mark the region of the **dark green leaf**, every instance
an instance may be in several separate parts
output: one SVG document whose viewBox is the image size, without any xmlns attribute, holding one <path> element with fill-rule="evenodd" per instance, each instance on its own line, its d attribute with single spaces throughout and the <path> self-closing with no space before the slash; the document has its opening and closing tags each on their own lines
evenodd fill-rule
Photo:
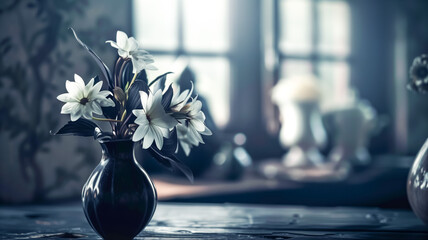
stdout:
<svg viewBox="0 0 428 240">
<path fill-rule="evenodd" d="M 161 102 L 164 109 L 167 110 L 169 108 L 173 95 L 172 83 L 168 88 L 166 92 L 163 94 L 162 98 L 162 102 Z"/>
<path fill-rule="evenodd" d="M 132 112 L 133 109 L 140 109 L 142 108 L 140 96 L 139 91 L 143 91 L 147 93 L 149 93 L 149 89 L 146 82 L 142 80 L 138 79 L 137 79 L 131 86 L 128 93 L 128 98 L 126 102 L 126 106 L 125 106 L 128 113 Z"/>
<path fill-rule="evenodd" d="M 69 28 L 73 33 L 75 38 L 79 44 L 87 50 L 95 61 L 101 70 L 105 79 L 106 83 L 106 86 L 110 87 L 108 88 L 113 88 L 113 79 L 112 79 L 110 71 L 103 61 L 99 58 L 97 54 L 84 43 L 79 39 L 76 33 L 73 28 Z"/>
<path fill-rule="evenodd" d="M 136 79 L 140 79 L 146 82 L 147 84 L 148 82 L 147 74 L 145 69 L 144 69 L 138 73 Z"/>
<path fill-rule="evenodd" d="M 132 67 L 133 69 L 132 63 L 130 60 L 128 61 L 126 61 L 122 64 L 124 64 L 123 69 L 121 73 L 120 80 L 121 87 L 123 87 L 123 88 L 128 84 L 130 83 L 134 75 L 132 72 Z"/>
<path fill-rule="evenodd" d="M 115 104 L 115 106 L 113 107 L 102 107 L 103 115 L 107 118 L 111 119 L 115 119 L 117 116 L 120 109 L 120 104 L 115 100 L 113 96 L 109 95 L 107 98 L 112 100 Z"/>
<path fill-rule="evenodd" d="M 170 137 L 168 138 L 164 138 L 164 144 L 163 144 L 161 152 L 165 155 L 174 155 L 178 147 L 178 141 L 176 128 L 174 128 L 170 133 Z"/>
<path fill-rule="evenodd" d="M 94 136 L 95 129 L 99 127 L 93 122 L 89 120 L 80 118 L 81 119 L 79 119 L 75 121 L 70 121 L 55 133 L 52 133 L 52 130 L 50 134 L 57 135 L 66 135 L 83 136 L 87 137 Z"/>
<path fill-rule="evenodd" d="M 166 77 L 167 75 L 172 73 L 173 72 L 169 72 L 165 73 L 157 77 L 151 82 L 150 81 L 149 87 L 151 86 L 158 81 L 159 81 L 159 89 L 163 89 L 165 85 Z"/>
<path fill-rule="evenodd" d="M 152 145 L 153 146 L 148 149 L 152 156 L 161 164 L 171 171 L 177 170 L 183 173 L 189 181 L 193 183 L 194 178 L 191 169 L 189 168 L 183 163 L 174 155 L 173 154 L 165 155 L 158 149 L 157 150 L 156 146 Z"/>
</svg>

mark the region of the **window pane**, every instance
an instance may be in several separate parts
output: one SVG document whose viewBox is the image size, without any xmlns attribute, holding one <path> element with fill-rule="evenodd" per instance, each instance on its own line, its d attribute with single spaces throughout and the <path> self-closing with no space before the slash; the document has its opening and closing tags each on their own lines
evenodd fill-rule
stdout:
<svg viewBox="0 0 428 240">
<path fill-rule="evenodd" d="M 312 64 L 310 61 L 306 60 L 286 60 L 282 62 L 281 67 L 281 78 L 285 78 L 294 76 L 299 75 L 306 75 L 313 74 L 312 68 Z"/>
<path fill-rule="evenodd" d="M 339 55 L 343 56 L 349 54 L 349 43 L 350 35 L 349 31 L 350 25 L 350 12 L 348 3 L 343 1 L 320 1 L 318 6 L 319 16 L 320 18 L 318 22 L 319 26 L 319 43 L 317 47 L 320 53 L 326 53 Z"/>
<path fill-rule="evenodd" d="M 318 66 L 318 70 L 321 83 L 321 89 L 323 102 L 323 106 L 327 108 L 343 103 L 347 101 L 349 96 L 349 78 L 350 74 L 349 65 L 345 62 L 321 62 Z"/>
<path fill-rule="evenodd" d="M 280 3 L 280 10 L 279 14 L 280 24 L 280 37 L 279 46 L 281 51 L 285 53 L 301 54 L 305 54 L 310 53 L 311 49 L 312 33 L 312 24 L 311 6 L 312 2 L 309 0 L 281 0 Z"/>
<path fill-rule="evenodd" d="M 221 128 L 225 126 L 229 120 L 230 108 L 230 84 L 229 86 L 230 78 L 230 64 L 228 59 L 219 57 L 211 58 L 194 57 L 190 59 L 190 68 L 194 71 L 196 76 L 195 87 L 200 96 L 206 99 L 210 112 L 212 115 L 217 126 Z"/>
<path fill-rule="evenodd" d="M 183 21 L 184 39 L 184 49 L 191 51 L 198 51 L 211 52 L 226 51 L 230 45 L 228 43 L 229 35 L 228 1 L 226 0 L 184 0 L 183 13 L 184 23 Z"/>
<path fill-rule="evenodd" d="M 135 37 L 142 44 L 144 49 L 169 50 L 175 50 L 178 46 L 177 17 L 177 5 L 178 1 L 174 0 L 134 0 L 133 8 L 134 28 Z"/>
<path fill-rule="evenodd" d="M 176 58 L 175 56 L 171 55 L 155 55 L 154 58 L 155 61 L 153 65 L 157 67 L 159 69 L 157 70 L 148 70 L 146 71 L 149 81 L 153 80 L 158 76 L 167 72 L 173 71 L 173 64 Z M 171 76 L 168 76 L 167 79 L 171 78 Z"/>
</svg>

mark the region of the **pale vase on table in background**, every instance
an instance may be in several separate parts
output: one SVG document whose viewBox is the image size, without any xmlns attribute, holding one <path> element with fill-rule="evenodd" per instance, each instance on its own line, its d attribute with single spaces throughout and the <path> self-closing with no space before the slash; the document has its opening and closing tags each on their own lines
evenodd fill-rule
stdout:
<svg viewBox="0 0 428 240">
<path fill-rule="evenodd" d="M 322 120 L 321 114 L 319 108 L 319 100 L 320 94 L 317 84 L 317 79 L 313 76 L 308 76 L 298 76 L 288 79 L 281 80 L 274 88 L 272 94 L 272 101 L 278 105 L 280 111 L 281 127 L 279 139 L 282 146 L 291 149 L 283 156 L 283 166 L 290 167 L 308 168 L 322 166 L 325 162 L 324 158 L 318 150 L 326 144 L 327 139 Z"/>
</svg>

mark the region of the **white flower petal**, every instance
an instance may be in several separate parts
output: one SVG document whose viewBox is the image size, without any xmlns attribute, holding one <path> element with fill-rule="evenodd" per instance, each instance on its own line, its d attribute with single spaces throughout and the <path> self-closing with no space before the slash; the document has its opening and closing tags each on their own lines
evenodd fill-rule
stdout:
<svg viewBox="0 0 428 240">
<path fill-rule="evenodd" d="M 154 140 L 154 135 L 151 125 L 150 127 L 149 125 L 148 130 L 146 134 L 143 139 L 143 145 L 142 143 L 143 149 L 145 149 L 149 148 L 152 144 Z"/>
<path fill-rule="evenodd" d="M 114 101 L 111 99 L 103 98 L 105 99 L 96 99 L 95 101 L 100 104 L 101 107 L 114 107 L 115 105 Z"/>
<path fill-rule="evenodd" d="M 139 91 L 140 95 L 140 97 L 142 104 L 143 110 L 144 108 L 147 112 L 147 109 L 148 105 L 147 107 L 148 97 L 149 97 L 146 92 L 142 91 Z"/>
<path fill-rule="evenodd" d="M 100 91 L 97 95 L 97 99 L 98 97 L 102 98 L 105 98 L 110 95 L 113 95 L 110 91 L 106 90 L 102 90 L 104 91 Z"/>
<path fill-rule="evenodd" d="M 139 60 L 135 58 L 131 58 L 131 59 L 133 66 L 133 72 L 134 74 L 137 73 L 141 72 L 146 66 L 145 62 L 143 60 Z"/>
<path fill-rule="evenodd" d="M 91 100 L 92 98 L 89 94 L 91 93 L 91 89 L 93 88 L 94 81 L 93 77 L 89 82 L 84 88 L 84 96 L 86 96 L 90 98 Z"/>
<path fill-rule="evenodd" d="M 205 127 L 204 123 L 196 119 L 192 119 L 191 118 L 190 123 L 198 132 L 203 132 L 205 129 Z"/>
<path fill-rule="evenodd" d="M 131 111 L 133 112 L 132 113 L 138 118 L 142 116 L 146 117 L 144 116 L 146 115 L 144 110 L 142 109 L 135 109 Z"/>
<path fill-rule="evenodd" d="M 76 111 L 72 110 L 71 115 L 71 121 L 75 121 L 79 119 L 82 115 L 82 108 L 80 106 L 81 106 L 79 103 L 79 107 L 78 107 Z"/>
<path fill-rule="evenodd" d="M 121 31 L 117 31 L 116 38 L 116 42 L 118 46 L 118 47 L 123 49 L 125 48 L 127 44 L 128 38 L 127 34 Z"/>
<path fill-rule="evenodd" d="M 168 129 L 170 129 L 177 125 L 178 123 L 179 122 L 172 117 L 164 113 L 163 115 L 151 119 L 151 123 L 156 126 Z"/>
<path fill-rule="evenodd" d="M 163 128 L 158 128 L 160 131 L 163 137 L 168 138 L 169 138 L 170 134 L 170 133 L 169 129 Z"/>
<path fill-rule="evenodd" d="M 194 85 L 192 81 L 191 82 L 191 88 L 188 94 L 184 100 L 183 103 L 186 104 L 188 100 L 191 96 L 193 92 L 194 88 Z"/>
<path fill-rule="evenodd" d="M 92 101 L 90 102 L 91 106 L 92 109 L 95 114 L 101 115 L 103 114 L 102 109 L 98 102 L 94 101 Z"/>
<path fill-rule="evenodd" d="M 204 113 L 201 111 L 198 112 L 198 113 L 192 116 L 192 118 L 198 120 L 202 122 L 204 122 L 206 118 Z"/>
<path fill-rule="evenodd" d="M 88 105 L 90 104 L 86 104 L 82 109 L 82 114 L 84 118 L 88 119 L 92 119 L 92 110 L 90 106 Z"/>
<path fill-rule="evenodd" d="M 85 88 L 85 84 L 83 80 L 78 74 L 74 74 L 74 78 L 76 83 L 78 84 L 81 89 L 84 89 Z"/>
<path fill-rule="evenodd" d="M 212 132 L 207 126 L 203 132 L 200 133 L 204 135 L 211 136 L 212 134 Z"/>
<path fill-rule="evenodd" d="M 135 142 L 139 141 L 145 137 L 148 131 L 149 127 L 148 125 L 142 125 L 144 126 L 139 126 L 136 130 L 133 135 L 132 140 Z"/>
<path fill-rule="evenodd" d="M 68 93 L 63 93 L 65 94 L 61 94 L 58 96 L 57 97 L 58 100 L 64 102 L 78 102 L 78 100 L 74 97 Z"/>
<path fill-rule="evenodd" d="M 189 125 L 188 130 L 188 134 L 187 134 L 190 140 L 193 140 L 194 145 L 198 143 L 198 142 L 203 143 L 204 143 L 204 142 L 201 136 L 197 130 Z M 197 141 L 194 141 L 195 140 Z"/>
<path fill-rule="evenodd" d="M 190 114 L 193 115 L 195 115 L 201 111 L 202 105 L 201 101 L 197 100 L 197 101 L 192 102 Z"/>
<path fill-rule="evenodd" d="M 99 81 L 99 82 L 95 84 L 95 86 L 89 88 L 88 91 L 88 95 L 87 95 L 89 99 L 95 99 L 98 94 L 100 91 L 102 87 L 103 82 L 101 81 Z M 93 85 L 93 80 L 91 80 L 92 82 Z M 88 82 L 88 84 L 87 87 L 89 84 Z"/>
<path fill-rule="evenodd" d="M 110 40 L 106 41 L 106 43 L 110 43 L 111 46 L 118 49 L 119 47 L 116 42 L 112 41 L 113 40 Z"/>
<path fill-rule="evenodd" d="M 118 55 L 123 58 L 128 58 L 129 56 L 129 52 L 125 50 L 119 48 L 118 51 Z"/>
<path fill-rule="evenodd" d="M 186 156 L 189 156 L 191 149 L 191 145 L 183 141 L 180 141 L 180 145 L 182 148 Z"/>
<path fill-rule="evenodd" d="M 153 65 L 149 64 L 151 65 L 147 65 L 146 64 L 145 69 L 150 70 L 158 70 L 158 68 Z"/>
<path fill-rule="evenodd" d="M 134 37 L 130 37 L 129 39 L 128 37 L 127 44 L 127 49 L 129 52 L 133 52 L 137 50 L 139 45 L 137 41 Z"/>
<path fill-rule="evenodd" d="M 75 82 L 74 82 L 67 80 L 66 83 L 66 89 L 72 97 L 76 98 L 77 99 L 82 99 L 80 98 L 84 97 L 83 95 L 83 88 L 82 88 Z"/>
<path fill-rule="evenodd" d="M 76 102 L 66 102 L 68 103 L 64 104 L 61 110 L 61 114 L 69 114 L 74 111 L 72 110 L 77 108 L 75 107 L 79 107 L 75 105 L 79 105 L 80 104 Z"/>
<path fill-rule="evenodd" d="M 154 127 L 152 129 L 154 134 L 154 138 L 156 145 L 158 149 L 162 149 L 163 145 L 163 136 L 161 130 L 161 129 Z"/>
<path fill-rule="evenodd" d="M 134 122 L 139 125 L 148 125 L 149 123 L 149 122 L 146 115 L 144 114 L 142 115 L 141 115 L 138 117 L 137 118 Z"/>
</svg>

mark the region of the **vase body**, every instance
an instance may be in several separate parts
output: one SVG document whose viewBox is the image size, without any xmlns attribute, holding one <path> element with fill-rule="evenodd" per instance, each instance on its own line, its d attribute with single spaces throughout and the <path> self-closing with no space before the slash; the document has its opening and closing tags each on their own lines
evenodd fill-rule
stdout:
<svg viewBox="0 0 428 240">
<path fill-rule="evenodd" d="M 428 138 L 422 147 L 419 152 L 411 168 L 408 176 L 407 187 L 407 194 L 409 202 L 414 213 L 426 224 L 428 224 Z"/>
<path fill-rule="evenodd" d="M 84 211 L 87 219 L 91 226 L 99 235 L 105 239 L 133 239 L 150 221 L 155 211 L 157 203 L 157 195 L 153 183 L 147 174 L 134 158 L 133 149 L 133 142 L 130 140 L 114 140 L 101 143 L 102 149 L 102 158 L 99 164 L 93 171 L 83 188 L 82 193 L 82 202 Z"/>
</svg>

